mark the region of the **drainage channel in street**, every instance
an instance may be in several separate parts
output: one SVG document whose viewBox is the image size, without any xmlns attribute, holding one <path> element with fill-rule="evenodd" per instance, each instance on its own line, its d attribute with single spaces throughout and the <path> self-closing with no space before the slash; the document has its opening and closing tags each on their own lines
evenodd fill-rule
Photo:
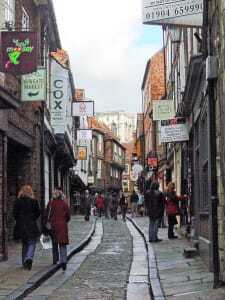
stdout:
<svg viewBox="0 0 225 300">
<path fill-rule="evenodd" d="M 101 242 L 101 240 L 103 235 L 103 231 L 102 222 L 97 220 L 95 232 L 89 244 L 79 253 L 78 253 L 71 258 L 68 262 L 67 267 L 67 269 L 64 273 L 61 269 L 58 271 L 51 277 L 47 280 L 39 287 L 31 293 L 26 297 L 23 299 L 43 299 L 41 300 L 47 299 L 52 295 L 54 291 L 64 284 L 79 268 L 84 261 L 90 253 L 94 252 L 97 247 Z"/>
<path fill-rule="evenodd" d="M 148 255 L 144 240 L 143 238 L 131 222 L 127 222 L 127 225 L 133 238 L 133 261 L 131 267 L 128 286 L 127 287 L 127 300 L 148 300 L 152 299 L 150 295 L 149 283 L 148 264 Z"/>
</svg>

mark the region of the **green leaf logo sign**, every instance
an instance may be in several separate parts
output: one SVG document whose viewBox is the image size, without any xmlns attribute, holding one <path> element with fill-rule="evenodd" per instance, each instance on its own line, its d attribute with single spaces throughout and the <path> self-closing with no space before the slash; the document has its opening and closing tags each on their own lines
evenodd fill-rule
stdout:
<svg viewBox="0 0 225 300">
<path fill-rule="evenodd" d="M 23 53 L 30 53 L 33 51 L 34 47 L 30 46 L 30 40 L 28 39 L 23 40 L 25 41 L 20 41 L 17 39 L 13 39 L 13 43 L 15 44 L 15 47 L 8 47 L 7 49 L 7 53 L 9 60 L 6 62 L 5 67 L 7 70 L 10 66 L 11 65 L 15 65 L 15 66 L 20 64 L 20 58 Z"/>
</svg>

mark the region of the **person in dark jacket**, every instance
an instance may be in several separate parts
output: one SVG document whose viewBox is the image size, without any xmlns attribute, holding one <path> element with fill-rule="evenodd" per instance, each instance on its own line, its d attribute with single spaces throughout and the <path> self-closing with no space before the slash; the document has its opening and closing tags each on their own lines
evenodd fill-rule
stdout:
<svg viewBox="0 0 225 300">
<path fill-rule="evenodd" d="M 18 240 L 22 240 L 22 263 L 25 269 L 31 270 L 36 246 L 36 242 L 40 235 L 40 232 L 37 224 L 37 220 L 41 214 L 40 209 L 38 201 L 34 198 L 34 194 L 31 185 L 24 185 L 19 192 L 18 197 L 14 205 L 13 212 L 14 217 L 16 222 L 14 229 L 14 239 Z"/>
<path fill-rule="evenodd" d="M 70 212 L 69 208 L 67 204 L 64 200 L 63 194 L 60 187 L 53 192 L 53 199 L 48 203 L 46 216 L 49 216 L 49 221 L 51 225 L 51 233 L 53 248 L 52 247 L 53 260 L 53 264 L 57 264 L 59 260 L 63 270 L 65 271 L 67 266 L 67 245 L 69 244 L 68 229 L 68 223 L 70 220 Z"/>
<path fill-rule="evenodd" d="M 126 220 L 126 215 L 127 207 L 128 205 L 127 200 L 124 194 L 122 192 L 122 195 L 120 199 L 120 204 L 122 216 L 123 221 L 125 222 Z"/>
<path fill-rule="evenodd" d="M 116 192 L 113 192 L 112 194 L 111 205 L 110 203 L 111 211 L 111 218 L 114 218 L 112 219 L 117 220 L 117 213 L 119 201 L 118 200 L 118 196 Z"/>
<path fill-rule="evenodd" d="M 159 190 L 159 183 L 157 182 L 152 182 L 150 189 L 146 193 L 146 203 L 148 211 L 149 219 L 149 242 L 157 242 L 161 241 L 158 237 L 158 230 L 159 222 L 164 212 L 165 200 L 163 193 Z"/>
<path fill-rule="evenodd" d="M 91 212 L 91 198 L 90 194 L 88 190 L 86 190 L 85 193 L 85 200 L 84 198 L 85 202 L 85 220 L 88 221 L 89 221 L 90 216 Z"/>
</svg>

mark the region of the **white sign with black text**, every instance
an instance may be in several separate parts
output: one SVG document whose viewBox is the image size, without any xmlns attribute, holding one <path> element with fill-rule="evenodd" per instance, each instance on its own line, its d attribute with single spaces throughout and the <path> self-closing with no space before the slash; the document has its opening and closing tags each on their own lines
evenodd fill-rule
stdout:
<svg viewBox="0 0 225 300">
<path fill-rule="evenodd" d="M 69 77 L 68 70 L 64 68 L 58 63 L 53 59 L 52 58 L 51 65 L 51 70 L 52 74 L 51 79 L 51 124 L 54 129 L 55 133 L 65 133 L 66 121 L 67 115 L 66 117 L 67 106 L 69 99 L 68 93 Z"/>
<path fill-rule="evenodd" d="M 202 26 L 203 20 L 203 0 L 143 0 L 143 24 L 150 24 L 162 25 L 164 24 L 171 25 L 173 24 L 179 26 L 192 26 L 198 27 Z"/>
<path fill-rule="evenodd" d="M 90 129 L 80 129 L 78 130 L 77 131 L 77 141 L 80 142 L 87 141 L 91 141 L 92 139 L 92 130 Z"/>
<path fill-rule="evenodd" d="M 165 121 L 161 121 L 160 138 L 161 143 L 166 143 L 181 142 L 188 141 L 189 139 L 189 137 L 188 126 L 185 118 L 176 118 L 174 119 Z"/>
</svg>

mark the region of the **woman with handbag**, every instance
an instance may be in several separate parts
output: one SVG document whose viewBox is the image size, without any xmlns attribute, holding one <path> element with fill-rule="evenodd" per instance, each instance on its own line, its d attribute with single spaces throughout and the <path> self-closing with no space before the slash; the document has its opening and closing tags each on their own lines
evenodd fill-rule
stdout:
<svg viewBox="0 0 225 300">
<path fill-rule="evenodd" d="M 40 231 L 37 225 L 37 220 L 41 214 L 38 201 L 34 199 L 34 194 L 31 185 L 24 185 L 19 192 L 18 197 L 14 205 L 13 213 L 16 223 L 14 230 L 14 239 L 18 240 L 22 240 L 22 263 L 25 269 L 31 270 L 36 246 L 36 242 L 40 235 Z"/>
<path fill-rule="evenodd" d="M 176 193 L 175 188 L 175 184 L 172 182 L 170 182 L 167 187 L 167 191 L 165 195 L 166 197 L 166 211 L 168 219 L 168 238 L 170 239 L 174 239 L 178 238 L 174 233 L 174 227 L 177 223 L 178 224 L 176 216 L 177 215 L 179 214 L 179 198 Z"/>
<path fill-rule="evenodd" d="M 51 236 L 52 240 L 52 244 L 53 264 L 57 264 L 59 260 L 63 270 L 65 271 L 67 266 L 67 245 L 69 244 L 68 229 L 68 223 L 70 219 L 70 212 L 69 208 L 67 204 L 64 200 L 64 195 L 60 189 L 56 189 L 53 193 L 53 199 L 49 203 L 47 207 L 47 219 L 46 224 L 47 230 Z"/>
</svg>

